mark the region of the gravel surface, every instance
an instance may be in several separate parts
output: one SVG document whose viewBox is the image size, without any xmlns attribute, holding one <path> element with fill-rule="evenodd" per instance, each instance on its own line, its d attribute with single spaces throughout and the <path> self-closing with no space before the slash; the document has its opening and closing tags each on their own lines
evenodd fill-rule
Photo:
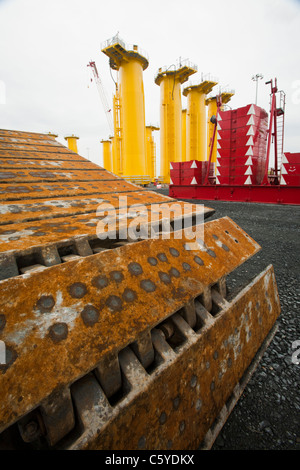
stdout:
<svg viewBox="0 0 300 470">
<path fill-rule="evenodd" d="M 229 295 L 245 284 L 270 264 L 273 264 L 281 303 L 281 313 L 277 322 L 278 330 L 238 402 L 213 445 L 212 450 L 300 450 L 300 364 L 295 364 L 292 360 L 292 356 L 300 362 L 300 275 L 300 206 L 282 206 L 278 205 L 211 201 L 193 201 L 188 202 L 204 204 L 217 212 L 207 220 L 228 216 L 232 219 L 261 245 L 262 250 L 236 270 L 228 278 Z M 168 190 L 157 190 L 164 194 L 168 194 Z M 292 345 L 297 340 L 299 345 Z"/>
</svg>

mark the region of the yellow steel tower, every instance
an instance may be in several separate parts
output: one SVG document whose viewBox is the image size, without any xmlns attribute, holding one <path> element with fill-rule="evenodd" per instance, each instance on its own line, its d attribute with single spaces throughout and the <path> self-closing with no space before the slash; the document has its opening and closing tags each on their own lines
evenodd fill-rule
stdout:
<svg viewBox="0 0 300 470">
<path fill-rule="evenodd" d="M 157 73 L 155 79 L 155 83 L 160 86 L 160 165 L 160 175 L 163 179 L 164 183 L 170 183 L 170 162 L 177 162 L 181 161 L 182 133 L 181 125 L 182 117 L 181 92 L 181 84 L 185 82 L 190 75 L 197 72 L 197 66 L 185 60 L 171 70 L 171 67 L 160 68 Z"/>
<path fill-rule="evenodd" d="M 107 170 L 112 172 L 113 171 L 112 162 L 112 144 L 111 140 L 107 139 L 109 140 L 101 140 L 103 153 L 103 167 Z"/>
<path fill-rule="evenodd" d="M 217 96 L 213 96 L 206 99 L 206 105 L 208 106 L 207 119 L 207 159 L 209 158 L 214 128 L 214 123 L 210 122 L 212 117 L 217 115 Z M 223 92 L 221 94 L 222 105 L 223 105 L 229 102 L 231 98 L 234 94 L 233 90 L 229 91 Z M 216 162 L 217 152 L 217 134 L 215 137 L 212 154 L 211 162 Z"/>
<path fill-rule="evenodd" d="M 58 134 L 54 133 L 50 131 L 49 133 L 48 131 L 48 135 L 51 137 L 56 138 L 58 137 Z"/>
<path fill-rule="evenodd" d="M 68 146 L 68 148 L 76 153 L 78 153 L 77 145 L 77 141 L 79 138 L 79 137 L 73 134 L 71 135 L 69 135 L 65 136 L 65 140 L 67 140 Z"/>
<path fill-rule="evenodd" d="M 206 110 L 205 99 L 207 94 L 211 92 L 212 88 L 217 84 L 217 80 L 207 77 L 202 80 L 200 84 L 189 84 L 183 91 L 183 95 L 187 97 L 186 133 L 186 161 L 193 160 L 204 161 L 207 159 L 206 134 Z"/>
<path fill-rule="evenodd" d="M 110 60 L 110 67 L 115 70 L 119 71 L 120 116 L 122 129 L 121 150 L 123 167 L 122 172 L 124 178 L 139 182 L 138 179 L 144 180 L 146 167 L 146 143 L 145 114 L 143 72 L 148 66 L 148 60 L 143 52 L 139 49 L 137 45 L 127 46 L 117 35 L 102 45 L 102 52 L 108 56 Z"/>
<path fill-rule="evenodd" d="M 181 157 L 181 161 L 186 161 L 186 121 L 187 109 L 182 109 L 182 148 Z"/>
<path fill-rule="evenodd" d="M 159 126 L 149 125 L 147 126 L 146 127 L 146 174 L 150 176 L 151 180 L 152 181 L 153 181 L 156 175 L 156 145 L 154 141 L 152 132 L 155 130 L 159 130 Z"/>
</svg>

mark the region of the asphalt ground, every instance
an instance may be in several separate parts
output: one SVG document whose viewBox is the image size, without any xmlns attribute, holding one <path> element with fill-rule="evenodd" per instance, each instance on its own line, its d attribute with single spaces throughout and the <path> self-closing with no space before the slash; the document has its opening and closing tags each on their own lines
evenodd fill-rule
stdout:
<svg viewBox="0 0 300 470">
<path fill-rule="evenodd" d="M 300 206 L 195 200 L 188 200 L 188 202 L 203 204 L 207 207 L 213 208 L 216 212 L 207 221 L 226 216 L 231 218 L 257 242 L 261 245 L 262 250 L 227 277 L 229 295 L 240 289 L 270 264 L 274 266 L 275 274 L 281 306 L 281 313 L 277 323 L 277 332 L 264 354 L 248 384 L 213 445 L 212 450 L 300 450 L 300 256 Z M 162 189 L 157 192 L 168 195 L 168 190 Z"/>
</svg>

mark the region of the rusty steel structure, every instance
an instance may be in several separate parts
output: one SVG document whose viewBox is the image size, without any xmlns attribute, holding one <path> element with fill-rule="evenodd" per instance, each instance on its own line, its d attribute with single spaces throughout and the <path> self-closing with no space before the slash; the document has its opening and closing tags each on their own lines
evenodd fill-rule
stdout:
<svg viewBox="0 0 300 470">
<path fill-rule="evenodd" d="M 189 203 L 189 216 L 202 210 L 204 219 L 204 240 L 192 248 L 183 230 L 172 231 L 169 238 L 121 239 L 118 234 L 132 219 L 122 217 L 122 211 L 133 204 L 145 206 L 140 221 L 150 230 L 147 216 L 150 207 L 169 206 L 176 201 L 178 212 L 173 214 L 173 222 L 181 217 L 181 202 L 130 183 L 94 164 L 59 143 L 48 135 L 0 129 L 0 338 L 6 349 L 6 361 L 0 365 L 0 449 L 185 449 L 210 448 L 218 432 L 237 401 L 260 355 L 272 337 L 280 307 L 273 267 L 269 266 L 231 299 L 227 297 L 226 276 L 260 250 L 260 246 L 229 217 L 205 221 L 215 210 Z M 109 210 L 115 206 L 118 215 L 116 239 L 100 239 L 95 232 L 100 218 L 96 210 L 100 203 Z M 117 203 L 119 195 L 127 195 L 127 207 L 120 207 Z M 158 210 L 155 221 L 162 232 L 163 214 Z"/>
</svg>

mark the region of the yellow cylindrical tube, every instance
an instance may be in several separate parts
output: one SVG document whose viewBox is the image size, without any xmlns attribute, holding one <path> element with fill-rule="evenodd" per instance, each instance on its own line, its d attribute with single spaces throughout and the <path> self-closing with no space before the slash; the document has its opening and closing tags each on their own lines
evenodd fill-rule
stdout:
<svg viewBox="0 0 300 470">
<path fill-rule="evenodd" d="M 212 89 L 217 83 L 216 79 L 210 76 L 203 77 L 202 81 L 198 84 L 189 84 L 183 91 L 183 95 L 187 97 L 187 107 L 186 130 L 186 160 L 194 160 L 203 161 L 207 160 L 207 135 L 206 112 L 206 95 L 211 92 Z"/>
<path fill-rule="evenodd" d="M 119 176 L 118 170 L 119 171 L 117 163 L 116 152 L 115 138 L 113 135 L 111 138 L 110 136 L 111 144 L 111 148 L 112 166 L 112 171 L 114 174 Z"/>
<path fill-rule="evenodd" d="M 155 83 L 160 86 L 160 176 L 163 182 L 168 184 L 170 181 L 170 162 L 180 162 L 182 159 L 182 114 L 181 91 L 181 84 L 185 82 L 189 76 L 198 71 L 196 66 L 188 62 L 190 61 L 184 61 L 184 63 L 181 62 L 176 70 L 164 69 L 160 68 L 155 78 Z"/>
<path fill-rule="evenodd" d="M 129 48 L 117 35 L 106 42 L 101 51 L 108 56 L 110 60 L 110 67 L 115 70 L 119 70 L 116 97 L 114 103 L 114 107 L 119 111 L 114 114 L 119 117 L 117 128 L 115 124 L 115 141 L 114 145 L 121 175 L 125 178 L 137 182 L 140 178 L 142 183 L 147 182 L 145 181 L 146 161 L 146 140 L 145 117 L 144 89 L 143 82 L 143 72 L 148 66 L 148 60 L 136 44 Z"/>
<path fill-rule="evenodd" d="M 68 146 L 69 149 L 76 153 L 78 153 L 77 145 L 77 141 L 79 138 L 79 137 L 72 134 L 73 135 L 69 135 L 65 136 L 65 140 L 67 140 Z"/>
<path fill-rule="evenodd" d="M 150 178 L 152 182 L 155 179 L 156 175 L 156 145 L 153 136 L 153 130 L 159 130 L 159 128 L 155 126 L 149 125 L 150 126 L 146 126 L 146 173 Z"/>
<path fill-rule="evenodd" d="M 123 174 L 127 176 L 141 176 L 145 175 L 146 166 L 145 163 L 146 150 L 145 145 L 146 140 L 145 131 L 145 110 L 144 97 L 143 76 L 142 78 L 143 68 L 140 60 L 131 59 L 126 62 L 122 61 L 119 70 L 120 88 L 121 110 L 122 134 L 122 146 Z"/>
<path fill-rule="evenodd" d="M 163 183 L 169 183 L 170 179 L 170 162 L 181 162 L 181 137 L 181 118 L 182 120 L 181 111 L 181 84 L 174 74 L 164 76 L 160 84 L 161 97 L 160 116 L 160 169 L 160 174 L 163 178 Z"/>
<path fill-rule="evenodd" d="M 186 119 L 187 111 L 188 110 L 184 109 L 182 111 L 182 148 L 181 157 L 181 161 L 185 161 L 187 160 L 186 155 Z"/>
<path fill-rule="evenodd" d="M 104 168 L 109 171 L 112 171 L 112 144 L 111 140 L 101 140 L 102 145 L 103 159 L 103 168 Z"/>
<path fill-rule="evenodd" d="M 191 160 L 206 161 L 206 117 L 205 94 L 196 88 L 191 88 L 187 93 L 187 106 L 186 129 L 186 160 L 189 161 Z"/>
</svg>

